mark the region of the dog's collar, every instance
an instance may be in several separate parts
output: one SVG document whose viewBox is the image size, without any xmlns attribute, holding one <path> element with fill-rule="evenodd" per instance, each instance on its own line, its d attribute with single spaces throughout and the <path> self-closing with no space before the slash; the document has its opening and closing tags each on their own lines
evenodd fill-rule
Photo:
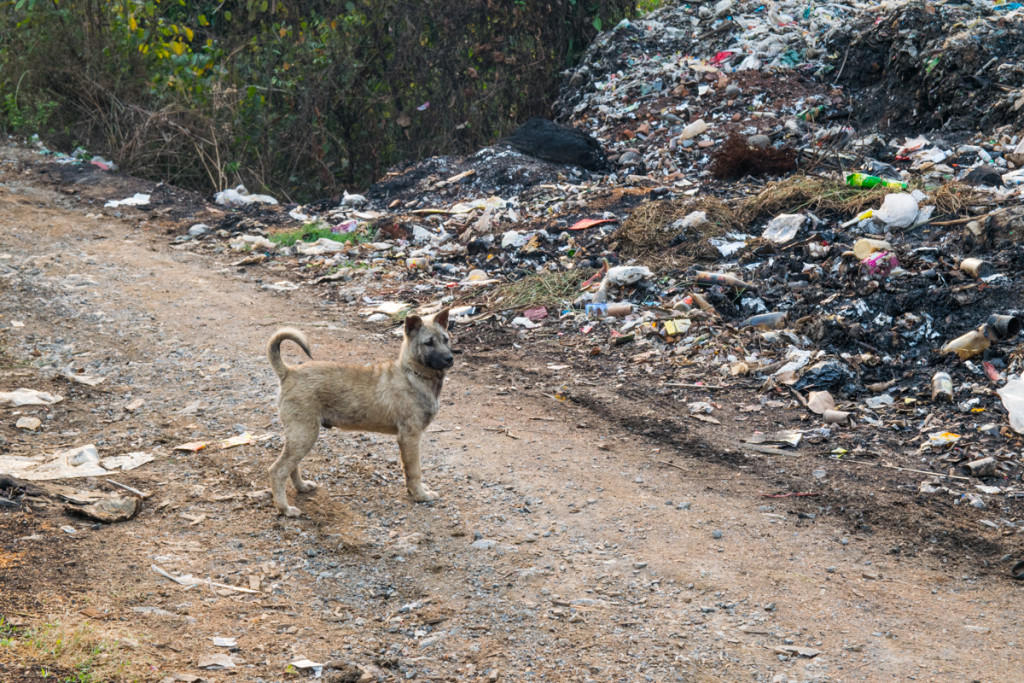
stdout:
<svg viewBox="0 0 1024 683">
<path fill-rule="evenodd" d="M 410 371 L 415 375 L 427 381 L 436 381 L 443 380 L 444 375 L 443 371 L 439 370 L 428 369 L 425 371 L 421 370 L 421 366 L 415 364 L 410 366 Z"/>
</svg>

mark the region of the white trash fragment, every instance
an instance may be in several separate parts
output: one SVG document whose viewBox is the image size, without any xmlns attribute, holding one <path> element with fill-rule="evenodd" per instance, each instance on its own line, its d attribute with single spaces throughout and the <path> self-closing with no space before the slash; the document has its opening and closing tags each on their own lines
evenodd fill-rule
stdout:
<svg viewBox="0 0 1024 683">
<path fill-rule="evenodd" d="M 300 241 L 295 243 L 295 250 L 300 254 L 309 256 L 313 256 L 340 252 L 346 250 L 347 244 L 326 237 L 322 237 L 314 242 L 306 242 Z"/>
<path fill-rule="evenodd" d="M 350 194 L 346 191 L 344 191 L 344 195 L 342 201 L 342 205 L 348 207 L 357 207 L 361 206 L 367 202 L 366 197 L 360 194 Z"/>
<path fill-rule="evenodd" d="M 74 372 L 69 369 L 64 374 L 65 378 L 73 382 L 83 384 L 89 386 L 96 386 L 106 381 L 106 377 Z"/>
<path fill-rule="evenodd" d="M 1018 434 L 1024 434 L 1024 379 L 1013 379 L 1008 381 L 1003 387 L 997 390 L 997 392 L 1008 414 L 1011 428 Z"/>
<path fill-rule="evenodd" d="M 708 222 L 707 215 L 705 211 L 693 211 L 685 216 L 685 217 L 674 222 L 671 226 L 671 228 L 681 230 L 698 227 Z"/>
<path fill-rule="evenodd" d="M 786 356 L 787 363 L 774 372 L 772 376 L 777 376 L 794 372 L 807 365 L 811 358 L 812 352 L 808 350 L 803 350 L 790 346 Z"/>
<path fill-rule="evenodd" d="M 198 668 L 211 671 L 234 669 L 237 666 L 231 656 L 226 654 L 209 654 L 198 659 L 197 666 Z"/>
<path fill-rule="evenodd" d="M 766 227 L 762 235 L 763 238 L 768 240 L 775 244 L 784 244 L 794 239 L 800 230 L 806 223 L 808 219 L 804 214 L 780 214 L 771 220 Z"/>
<path fill-rule="evenodd" d="M 607 292 L 610 286 L 617 287 L 627 286 L 648 278 L 654 277 L 652 271 L 644 266 L 616 266 L 608 270 L 593 298 L 593 303 L 603 303 L 607 301 Z"/>
<path fill-rule="evenodd" d="M 708 243 L 715 247 L 723 257 L 728 257 L 742 249 L 747 245 L 746 241 L 732 241 L 720 238 L 708 238 Z"/>
<path fill-rule="evenodd" d="M 262 236 L 246 234 L 233 238 L 229 243 L 229 247 L 236 251 L 250 251 L 254 250 L 261 251 L 275 251 L 279 245 Z"/>
<path fill-rule="evenodd" d="M 503 249 L 513 248 L 518 249 L 524 247 L 528 242 L 531 236 L 514 230 L 510 230 L 505 232 L 502 238 L 501 245 Z"/>
<path fill-rule="evenodd" d="M 515 327 L 522 327 L 528 329 L 534 329 L 542 326 L 540 324 L 535 322 L 524 316 L 520 316 L 513 319 L 512 324 Z"/>
<path fill-rule="evenodd" d="M 62 396 L 41 391 L 24 388 L 20 388 L 10 392 L 0 392 L 0 404 L 14 406 L 14 407 L 30 405 L 51 405 L 59 402 L 63 400 Z"/>
<path fill-rule="evenodd" d="M 149 204 L 151 196 L 149 194 L 137 193 L 131 197 L 120 200 L 109 200 L 104 205 L 105 208 L 114 208 L 122 206 L 143 206 Z"/>
<path fill-rule="evenodd" d="M 296 290 L 300 287 L 298 284 L 290 281 L 280 281 L 273 283 L 260 285 L 262 289 L 279 292 L 288 292 Z"/>
<path fill-rule="evenodd" d="M 108 475 L 110 471 L 100 465 L 100 459 L 96 446 L 92 444 L 58 452 L 48 456 L 0 456 L 0 473 L 29 481 L 38 481 Z"/>
<path fill-rule="evenodd" d="M 903 228 L 911 226 L 917 218 L 919 210 L 918 202 L 910 193 L 891 193 L 886 196 L 881 207 L 873 212 L 873 217 L 883 223 L 889 228 Z"/>
<path fill-rule="evenodd" d="M 864 399 L 864 403 L 870 408 L 874 410 L 878 409 L 884 406 L 893 404 L 894 399 L 890 394 L 886 393 L 875 397 L 869 397 Z"/>
<path fill-rule="evenodd" d="M 322 673 L 323 664 L 314 662 L 306 658 L 302 658 L 290 662 L 290 666 L 300 670 L 311 670 L 314 678 L 320 678 Z"/>
<path fill-rule="evenodd" d="M 219 205 L 231 207 L 244 207 L 254 203 L 259 203 L 276 205 L 279 202 L 274 198 L 268 195 L 254 194 L 250 194 L 244 186 L 240 184 L 233 189 L 229 189 L 219 192 L 214 195 L 214 201 Z"/>
<path fill-rule="evenodd" d="M 154 455 L 148 452 L 138 451 L 128 453 L 124 455 L 107 457 L 100 459 L 100 465 L 109 471 L 117 471 L 126 472 L 135 469 L 144 464 L 151 462 L 155 459 Z"/>
</svg>

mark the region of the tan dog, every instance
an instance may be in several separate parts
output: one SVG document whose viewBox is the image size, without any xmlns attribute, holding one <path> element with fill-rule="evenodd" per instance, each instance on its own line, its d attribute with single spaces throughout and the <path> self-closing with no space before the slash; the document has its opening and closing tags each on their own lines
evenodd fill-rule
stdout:
<svg viewBox="0 0 1024 683">
<path fill-rule="evenodd" d="M 286 339 L 294 340 L 312 360 L 306 337 L 299 331 L 288 327 L 278 330 L 268 342 L 268 358 L 280 380 L 279 413 L 284 429 L 285 444 L 281 455 L 269 468 L 274 503 L 281 514 L 291 517 L 299 516 L 301 511 L 287 502 L 286 483 L 289 476 L 298 492 L 312 492 L 317 484 L 301 479 L 299 464 L 314 444 L 322 427 L 396 434 L 407 488 L 414 501 L 431 501 L 439 496 L 422 484 L 419 448 L 421 435 L 438 412 L 440 392 L 446 372 L 453 364 L 448 325 L 447 308 L 430 317 L 408 316 L 405 320 L 404 338 L 398 360 L 367 366 L 345 365 L 333 362 L 312 361 L 296 366 L 288 366 L 281 360 L 280 345 Z"/>
</svg>

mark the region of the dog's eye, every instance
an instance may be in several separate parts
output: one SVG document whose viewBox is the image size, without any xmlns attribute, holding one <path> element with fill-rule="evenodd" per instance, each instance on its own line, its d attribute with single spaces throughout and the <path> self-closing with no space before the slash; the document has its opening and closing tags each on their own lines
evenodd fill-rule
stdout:
<svg viewBox="0 0 1024 683">
<path fill-rule="evenodd" d="M 424 345 L 428 346 L 432 346 L 434 345 L 434 341 L 432 338 L 427 340 L 424 343 Z"/>
</svg>

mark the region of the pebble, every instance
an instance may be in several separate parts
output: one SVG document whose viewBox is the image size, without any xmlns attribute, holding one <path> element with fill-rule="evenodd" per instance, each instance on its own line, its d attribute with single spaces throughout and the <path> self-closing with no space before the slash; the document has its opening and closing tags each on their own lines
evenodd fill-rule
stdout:
<svg viewBox="0 0 1024 683">
<path fill-rule="evenodd" d="M 766 135 L 751 135 L 746 139 L 749 146 L 760 149 L 766 149 L 770 144 L 770 138 Z"/>
<path fill-rule="evenodd" d="M 34 432 L 36 430 L 41 426 L 42 421 L 35 417 L 20 417 L 15 424 L 16 428 Z"/>
<path fill-rule="evenodd" d="M 634 150 L 628 150 L 619 156 L 619 165 L 631 165 L 639 163 L 642 159 L 642 155 Z"/>
<path fill-rule="evenodd" d="M 713 538 L 716 539 L 721 539 L 723 536 L 723 531 L 721 530 L 714 530 L 712 533 Z"/>
</svg>

